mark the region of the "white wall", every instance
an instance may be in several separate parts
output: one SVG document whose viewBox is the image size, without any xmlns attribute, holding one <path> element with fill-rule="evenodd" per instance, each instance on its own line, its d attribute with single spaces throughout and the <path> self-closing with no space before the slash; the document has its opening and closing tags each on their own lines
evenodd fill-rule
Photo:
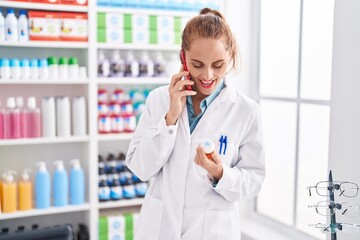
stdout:
<svg viewBox="0 0 360 240">
<path fill-rule="evenodd" d="M 360 0 L 337 0 L 335 4 L 333 64 L 331 107 L 330 138 L 330 150 L 329 154 L 330 158 L 329 168 L 333 171 L 334 180 L 353 181 L 360 185 L 360 13 Z M 347 240 L 360 239 L 360 233 L 358 234 L 338 234 L 338 239 Z M 340 221 L 360 224 L 360 218 L 351 219 L 347 218 L 341 219 L 337 214 L 337 221 Z M 360 203 L 360 195 L 355 198 L 350 200 Z M 341 201 L 346 201 L 346 198 L 336 198 Z"/>
</svg>

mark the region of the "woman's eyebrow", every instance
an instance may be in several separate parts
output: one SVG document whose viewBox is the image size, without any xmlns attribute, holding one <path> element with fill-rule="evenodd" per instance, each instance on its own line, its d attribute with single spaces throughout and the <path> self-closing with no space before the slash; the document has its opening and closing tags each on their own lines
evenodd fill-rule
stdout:
<svg viewBox="0 0 360 240">
<path fill-rule="evenodd" d="M 219 60 L 218 60 L 212 63 L 213 64 L 219 63 L 225 61 L 225 59 L 221 59 Z M 200 61 L 195 59 L 189 59 L 192 61 L 200 63 L 204 63 Z"/>
</svg>

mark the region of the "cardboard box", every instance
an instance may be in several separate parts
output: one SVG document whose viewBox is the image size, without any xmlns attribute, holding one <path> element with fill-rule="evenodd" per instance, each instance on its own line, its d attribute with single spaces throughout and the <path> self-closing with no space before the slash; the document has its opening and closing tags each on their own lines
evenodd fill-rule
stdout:
<svg viewBox="0 0 360 240">
<path fill-rule="evenodd" d="M 98 28 L 97 31 L 97 42 L 100 43 L 105 43 L 106 41 L 106 29 L 104 28 Z"/>
<path fill-rule="evenodd" d="M 60 0 L 29 0 L 29 2 L 41 3 L 56 4 L 60 4 Z"/>
<path fill-rule="evenodd" d="M 117 28 L 106 28 L 106 42 L 109 43 L 124 43 L 124 30 Z"/>
<path fill-rule="evenodd" d="M 87 6 L 88 2 L 87 0 L 58 0 L 61 1 L 61 4 L 72 5 Z"/>
<path fill-rule="evenodd" d="M 30 28 L 29 31 L 29 36 L 30 40 L 46 40 L 55 41 L 60 40 L 60 33 L 61 21 L 60 14 L 56 12 L 31 11 L 29 11 L 28 14 Z"/>
<path fill-rule="evenodd" d="M 105 27 L 108 28 L 124 28 L 124 18 L 123 14 L 119 13 L 106 13 L 105 19 L 106 17 Z"/>
<path fill-rule="evenodd" d="M 65 12 L 61 13 L 61 15 L 62 20 L 61 21 L 61 27 L 60 36 L 61 40 L 66 41 L 85 41 L 85 43 L 88 39 L 88 23 L 87 14 L 85 13 L 64 13 Z"/>
</svg>

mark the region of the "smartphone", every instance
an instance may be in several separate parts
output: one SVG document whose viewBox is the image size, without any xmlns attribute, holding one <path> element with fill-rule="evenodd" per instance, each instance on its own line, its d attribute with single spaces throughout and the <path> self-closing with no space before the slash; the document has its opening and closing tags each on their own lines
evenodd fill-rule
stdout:
<svg viewBox="0 0 360 240">
<path fill-rule="evenodd" d="M 180 55 L 180 59 L 182 64 L 185 71 L 189 71 L 188 70 L 185 58 L 185 51 L 182 49 L 181 48 Z M 186 90 L 192 90 L 191 85 L 185 85 Z M 187 75 L 186 78 L 186 80 L 191 80 L 190 75 Z"/>
</svg>

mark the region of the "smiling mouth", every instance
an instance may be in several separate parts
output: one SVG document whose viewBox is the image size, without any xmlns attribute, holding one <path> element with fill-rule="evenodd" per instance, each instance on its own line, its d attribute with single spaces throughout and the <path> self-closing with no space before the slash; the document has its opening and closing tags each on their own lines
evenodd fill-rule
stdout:
<svg viewBox="0 0 360 240">
<path fill-rule="evenodd" d="M 200 83 L 202 87 L 207 89 L 212 87 L 212 86 L 215 82 L 215 80 L 208 81 L 200 80 Z"/>
</svg>

